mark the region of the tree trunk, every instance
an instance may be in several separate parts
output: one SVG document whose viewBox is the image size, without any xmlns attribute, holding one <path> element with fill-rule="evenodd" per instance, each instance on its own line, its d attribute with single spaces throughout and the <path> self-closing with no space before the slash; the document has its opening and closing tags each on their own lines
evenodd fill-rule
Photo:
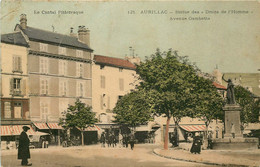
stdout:
<svg viewBox="0 0 260 167">
<path fill-rule="evenodd" d="M 175 147 L 177 147 L 179 144 L 179 136 L 178 132 L 179 126 L 179 122 L 177 121 L 175 121 L 176 135 L 175 133 L 176 137 L 175 135 L 176 139 L 176 143 Z M 174 128 L 174 130 L 175 130 L 175 129 Z"/>
<path fill-rule="evenodd" d="M 203 149 L 207 149 L 208 145 L 208 125 L 210 124 L 206 123 L 206 131 L 205 131 L 203 145 Z"/>
<path fill-rule="evenodd" d="M 169 129 L 170 117 L 167 117 L 166 127 L 165 132 L 164 146 L 165 151 L 166 150 L 168 150 L 168 146 L 169 134 Z"/>
<path fill-rule="evenodd" d="M 84 146 L 84 131 L 81 131 L 81 136 L 82 142 L 82 146 Z"/>
</svg>

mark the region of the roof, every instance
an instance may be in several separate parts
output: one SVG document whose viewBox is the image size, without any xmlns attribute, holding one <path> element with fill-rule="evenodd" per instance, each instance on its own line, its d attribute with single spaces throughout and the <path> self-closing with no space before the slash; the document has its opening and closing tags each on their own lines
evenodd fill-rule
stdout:
<svg viewBox="0 0 260 167">
<path fill-rule="evenodd" d="M 93 51 L 88 45 L 79 41 L 77 37 L 61 34 L 54 32 L 43 30 L 27 26 L 27 28 L 25 29 L 20 28 L 28 37 L 30 40 L 39 41 L 50 43 L 54 43 L 62 46 L 69 46 L 87 50 L 92 51 Z M 18 23 L 17 26 L 20 26 Z"/>
<path fill-rule="evenodd" d="M 130 69 L 135 70 L 136 68 L 136 66 L 130 62 L 130 61 L 118 58 L 104 56 L 98 55 L 94 55 L 94 59 L 97 64 L 103 64 L 105 65 L 118 67 Z"/>
<path fill-rule="evenodd" d="M 2 34 L 1 37 L 1 42 L 4 43 L 13 44 L 17 45 L 24 46 L 28 47 L 28 44 L 25 39 L 21 32 L 13 32 L 15 33 Z"/>
<path fill-rule="evenodd" d="M 218 89 L 228 89 L 226 87 L 215 82 L 213 82 L 213 85 Z"/>
</svg>

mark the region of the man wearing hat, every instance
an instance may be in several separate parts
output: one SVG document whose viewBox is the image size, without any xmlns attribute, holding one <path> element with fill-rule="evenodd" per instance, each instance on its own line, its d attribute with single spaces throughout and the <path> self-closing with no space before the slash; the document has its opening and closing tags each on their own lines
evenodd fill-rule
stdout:
<svg viewBox="0 0 260 167">
<path fill-rule="evenodd" d="M 20 135 L 19 141 L 18 152 L 18 159 L 22 159 L 21 165 L 24 166 L 30 166 L 33 164 L 28 164 L 28 158 L 30 158 L 30 152 L 29 147 L 30 141 L 28 136 L 26 132 L 30 129 L 28 126 L 23 126 L 23 130 Z"/>
</svg>

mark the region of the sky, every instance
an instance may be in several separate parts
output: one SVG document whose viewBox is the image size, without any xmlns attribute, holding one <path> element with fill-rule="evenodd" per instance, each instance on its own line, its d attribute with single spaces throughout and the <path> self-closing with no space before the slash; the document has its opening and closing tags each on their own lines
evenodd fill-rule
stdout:
<svg viewBox="0 0 260 167">
<path fill-rule="evenodd" d="M 259 38 L 260 20 L 260 4 L 257 2 L 204 2 L 134 2 L 55 2 L 51 1 L 41 2 L 7 2 L 1 1 L 1 34 L 13 32 L 15 25 L 19 23 L 19 16 L 24 12 L 27 16 L 27 26 L 53 31 L 52 25 L 55 32 L 68 35 L 72 26 L 76 32 L 79 25 L 85 25 L 90 31 L 90 47 L 94 50 L 94 54 L 122 58 L 130 54 L 129 49 L 130 46 L 134 48 L 137 55 L 143 60 L 155 52 L 158 47 L 162 51 L 166 51 L 171 48 L 178 51 L 179 55 L 188 56 L 191 62 L 195 62 L 200 69 L 205 72 L 211 73 L 217 65 L 219 70 L 223 72 L 257 73 L 260 68 L 260 42 Z M 82 11 L 84 14 L 58 14 L 58 11 Z M 205 18 L 209 18 L 209 20 L 189 20 L 196 17 Z M 41 12 L 56 11 L 56 14 L 44 14 Z M 186 11 L 186 14 L 176 14 L 176 11 Z M 144 12 L 148 10 L 152 10 L 154 14 L 148 14 Z M 187 18 L 187 20 L 175 20 L 178 18 Z M 199 15 L 191 12 L 196 11 L 200 12 Z M 237 11 L 234 13 L 229 13 L 230 10 Z M 35 14 L 38 10 L 40 14 Z"/>
</svg>

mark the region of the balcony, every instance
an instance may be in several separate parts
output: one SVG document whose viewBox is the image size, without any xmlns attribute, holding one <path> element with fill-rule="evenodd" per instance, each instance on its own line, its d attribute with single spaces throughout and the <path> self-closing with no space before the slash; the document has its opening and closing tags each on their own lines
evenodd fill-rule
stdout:
<svg viewBox="0 0 260 167">
<path fill-rule="evenodd" d="M 22 91 L 20 90 L 15 90 L 12 92 L 12 96 L 23 96 L 22 93 Z"/>
</svg>

